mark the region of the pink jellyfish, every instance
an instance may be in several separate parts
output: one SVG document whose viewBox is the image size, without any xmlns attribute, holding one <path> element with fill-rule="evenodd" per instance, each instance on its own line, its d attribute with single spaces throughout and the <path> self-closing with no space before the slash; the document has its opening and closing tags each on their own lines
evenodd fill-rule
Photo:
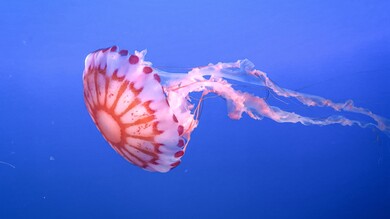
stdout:
<svg viewBox="0 0 390 219">
<path fill-rule="evenodd" d="M 390 137 L 390 126 L 389 120 L 379 116 L 364 108 L 356 107 L 351 100 L 341 103 L 336 103 L 330 100 L 317 96 L 305 94 L 280 87 L 273 83 L 264 72 L 254 69 L 254 65 L 246 59 L 231 63 L 220 63 L 194 68 L 187 73 L 179 74 L 168 73 L 152 67 L 152 63 L 144 60 L 146 50 L 129 55 L 127 50 L 118 50 L 117 46 L 109 48 L 97 50 L 86 57 L 83 76 L 84 90 L 84 97 L 87 108 L 94 122 L 106 140 L 118 153 L 131 163 L 148 171 L 166 172 L 179 165 L 188 145 L 192 131 L 197 127 L 200 105 L 205 95 L 213 93 L 225 99 L 227 104 L 229 118 L 239 120 L 244 112 L 254 119 L 268 118 L 278 122 L 300 123 L 304 125 L 322 125 L 339 124 L 345 126 L 375 127 Z M 365 115 L 373 119 L 372 123 L 349 119 L 340 115 L 335 115 L 322 119 L 306 117 L 292 112 L 288 112 L 267 103 L 265 99 L 246 92 L 234 89 L 228 80 L 233 80 L 265 87 L 278 96 L 289 98 L 294 98 L 304 105 L 311 107 L 329 107 L 336 111 L 345 111 Z M 193 92 L 202 92 L 202 96 L 196 104 L 188 95 Z"/>
</svg>

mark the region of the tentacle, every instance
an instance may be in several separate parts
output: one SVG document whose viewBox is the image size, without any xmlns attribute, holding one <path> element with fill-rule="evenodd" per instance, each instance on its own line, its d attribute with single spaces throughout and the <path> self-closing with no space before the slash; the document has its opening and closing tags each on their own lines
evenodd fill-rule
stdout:
<svg viewBox="0 0 390 219">
<path fill-rule="evenodd" d="M 345 126 L 357 125 L 363 128 L 370 127 L 376 127 L 390 137 L 390 124 L 389 120 L 373 113 L 367 109 L 360 107 L 356 107 L 351 100 L 341 103 L 336 103 L 331 100 L 318 96 L 306 94 L 282 88 L 275 84 L 265 73 L 255 69 L 253 64 L 248 60 L 243 60 L 231 63 L 226 63 L 210 64 L 204 67 L 196 68 L 189 72 L 187 76 L 180 75 L 181 78 L 174 83 L 168 83 L 175 86 L 166 87 L 167 93 L 173 92 L 175 97 L 180 93 L 184 98 L 191 92 L 200 92 L 215 93 L 222 97 L 227 101 L 229 117 L 233 119 L 240 119 L 244 112 L 254 119 L 259 119 L 267 117 L 277 122 L 301 123 L 305 125 L 322 125 L 339 124 Z M 289 98 L 295 98 L 303 104 L 312 107 L 329 107 L 338 112 L 342 111 L 351 112 L 368 116 L 376 122 L 374 123 L 349 119 L 341 115 L 335 115 L 322 119 L 306 117 L 295 113 L 285 111 L 277 107 L 268 105 L 264 99 L 232 88 L 230 83 L 224 79 L 234 80 L 266 87 L 279 96 Z M 204 76 L 210 76 L 209 80 Z M 181 103 L 186 100 L 180 100 Z"/>
<path fill-rule="evenodd" d="M 368 116 L 376 122 L 376 124 L 372 123 L 354 120 L 350 120 L 345 117 L 341 116 L 332 116 L 326 119 L 322 120 L 312 120 L 316 123 L 308 123 L 311 124 L 325 125 L 338 123 L 344 125 L 351 125 L 355 124 L 363 128 L 372 126 L 377 128 L 383 132 L 390 137 L 390 120 L 380 116 L 373 113 L 369 110 L 365 108 L 355 106 L 352 100 L 348 100 L 343 103 L 336 103 L 329 99 L 318 96 L 306 94 L 282 88 L 278 86 L 270 80 L 266 73 L 253 69 L 249 73 L 258 77 L 263 81 L 265 86 L 269 88 L 278 95 L 284 97 L 291 97 L 296 99 L 306 106 L 315 107 L 328 107 L 333 109 L 336 111 L 340 111 L 351 112 Z M 245 62 L 241 63 L 245 65 Z"/>
</svg>

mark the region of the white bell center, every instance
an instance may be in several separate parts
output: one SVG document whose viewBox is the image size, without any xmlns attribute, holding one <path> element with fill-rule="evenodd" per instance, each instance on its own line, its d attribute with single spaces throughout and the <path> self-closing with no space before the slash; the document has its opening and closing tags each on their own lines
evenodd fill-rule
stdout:
<svg viewBox="0 0 390 219">
<path fill-rule="evenodd" d="M 114 117 L 105 111 L 103 110 L 98 110 L 96 114 L 96 121 L 99 128 L 102 133 L 109 142 L 117 143 L 121 141 L 121 132 L 119 124 L 115 121 Z"/>
</svg>

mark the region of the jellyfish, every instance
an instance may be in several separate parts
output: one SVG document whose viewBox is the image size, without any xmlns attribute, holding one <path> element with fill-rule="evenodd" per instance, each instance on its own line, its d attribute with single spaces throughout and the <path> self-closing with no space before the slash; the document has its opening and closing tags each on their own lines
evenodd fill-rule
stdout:
<svg viewBox="0 0 390 219">
<path fill-rule="evenodd" d="M 251 118 L 257 120 L 267 118 L 280 123 L 299 123 L 305 125 L 323 125 L 339 124 L 343 126 L 351 126 L 355 125 L 363 128 L 374 127 L 390 137 L 390 125 L 389 120 L 373 113 L 369 110 L 361 107 L 355 106 L 352 100 L 340 103 L 318 96 L 306 94 L 280 87 L 269 78 L 267 74 L 254 68 L 254 64 L 246 59 L 228 63 L 220 63 L 194 68 L 186 73 L 171 73 L 152 67 L 152 63 L 145 60 L 146 50 L 136 51 L 132 55 L 126 50 L 119 50 L 117 46 L 98 50 L 89 54 L 85 60 L 85 68 L 83 74 L 84 98 L 87 109 L 93 121 L 107 142 L 111 145 L 114 150 L 131 163 L 146 170 L 154 172 L 167 172 L 179 165 L 189 143 L 191 134 L 198 125 L 201 105 L 207 94 L 215 94 L 225 100 L 227 105 L 228 117 L 238 121 L 245 113 Z M 338 112 L 350 112 L 366 116 L 372 120 L 371 122 L 350 119 L 336 113 L 330 116 L 322 118 L 307 117 L 293 112 L 289 112 L 267 103 L 266 98 L 254 95 L 248 92 L 234 88 L 231 81 L 235 81 L 266 88 L 276 96 L 295 99 L 305 106 L 310 107 L 326 107 Z M 196 92 L 201 94 L 200 99 L 193 99 L 189 95 Z"/>
</svg>

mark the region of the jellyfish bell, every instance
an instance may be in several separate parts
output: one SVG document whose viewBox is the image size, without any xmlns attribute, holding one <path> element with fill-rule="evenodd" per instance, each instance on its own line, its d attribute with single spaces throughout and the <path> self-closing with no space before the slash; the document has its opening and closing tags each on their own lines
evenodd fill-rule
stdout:
<svg viewBox="0 0 390 219">
<path fill-rule="evenodd" d="M 86 67 L 84 71 L 84 98 L 89 112 L 93 120 L 104 137 L 116 151 L 130 162 L 138 166 L 151 171 L 166 172 L 180 163 L 180 158 L 184 153 L 186 137 L 191 130 L 185 129 L 176 117 L 169 105 L 159 80 L 159 76 L 154 73 L 150 63 L 143 60 L 146 51 L 138 52 L 129 56 L 126 50 L 117 51 L 116 46 L 108 49 L 99 50 L 88 55 L 85 62 Z"/>
<path fill-rule="evenodd" d="M 199 120 L 200 105 L 206 94 L 213 93 L 225 99 L 227 104 L 228 116 L 232 119 L 240 119 L 244 112 L 254 119 L 266 117 L 280 123 L 300 123 L 304 125 L 322 125 L 339 124 L 345 126 L 357 125 L 364 128 L 375 127 L 390 137 L 390 124 L 388 119 L 379 116 L 364 108 L 356 107 L 351 100 L 343 103 L 336 103 L 329 99 L 286 89 L 278 86 L 264 73 L 254 68 L 254 64 L 246 59 L 230 63 L 220 63 L 194 68 L 187 73 L 170 73 L 152 67 L 152 63 L 144 60 L 146 54 L 146 50 L 129 54 L 127 50 L 120 50 L 114 46 L 109 48 L 97 50 L 87 56 L 83 75 L 84 91 L 84 97 L 87 108 L 94 122 L 108 143 L 122 156 L 131 163 L 146 170 L 160 172 L 166 172 L 179 165 L 187 147 L 193 130 L 197 127 Z M 322 119 L 306 117 L 293 112 L 289 112 L 268 104 L 265 98 L 253 95 L 243 90 L 235 89 L 229 81 L 231 80 L 254 85 L 264 87 L 277 96 L 295 99 L 309 107 L 328 107 L 339 113 L 343 111 L 365 115 L 374 121 L 370 122 L 349 119 L 341 115 L 333 115 Z M 201 92 L 201 97 L 196 103 L 189 97 L 192 92 Z"/>
</svg>

